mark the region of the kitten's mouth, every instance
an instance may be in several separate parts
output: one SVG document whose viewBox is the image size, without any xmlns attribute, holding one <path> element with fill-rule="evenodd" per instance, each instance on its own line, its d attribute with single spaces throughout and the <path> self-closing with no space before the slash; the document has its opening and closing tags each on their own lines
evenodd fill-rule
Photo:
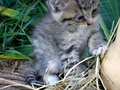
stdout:
<svg viewBox="0 0 120 90">
<path fill-rule="evenodd" d="M 94 22 L 90 23 L 87 23 L 88 26 L 92 25 L 93 23 Z"/>
<path fill-rule="evenodd" d="M 68 26 L 74 25 L 72 24 L 68 24 Z"/>
</svg>

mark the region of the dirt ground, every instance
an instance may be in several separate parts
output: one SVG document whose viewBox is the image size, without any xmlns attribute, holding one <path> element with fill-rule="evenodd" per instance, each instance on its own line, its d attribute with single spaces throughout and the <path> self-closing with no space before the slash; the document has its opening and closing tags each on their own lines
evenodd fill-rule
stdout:
<svg viewBox="0 0 120 90">
<path fill-rule="evenodd" d="M 4 64 L 5 65 L 0 64 L 0 90 L 32 90 L 32 88 L 25 83 L 25 75 L 26 71 L 28 71 L 31 66 L 31 65 L 30 61 L 24 60 L 20 61 L 22 60 L 16 60 L 18 61 L 12 60 L 2 60 Z"/>
</svg>

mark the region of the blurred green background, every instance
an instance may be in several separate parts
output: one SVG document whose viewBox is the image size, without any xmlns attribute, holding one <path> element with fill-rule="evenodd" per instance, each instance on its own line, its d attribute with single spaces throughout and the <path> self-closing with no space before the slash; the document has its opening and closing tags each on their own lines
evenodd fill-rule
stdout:
<svg viewBox="0 0 120 90">
<path fill-rule="evenodd" d="M 31 57 L 33 53 L 33 48 L 31 44 L 31 34 L 32 30 L 39 19 L 40 18 L 44 15 L 47 10 L 47 8 L 45 5 L 45 0 L 0 0 L 0 58 L 11 59 L 27 59 L 31 60 L 30 56 Z M 106 40 L 108 40 L 110 36 L 112 31 L 116 24 L 120 16 L 120 0 L 100 0 L 100 19 L 101 31 L 103 32 L 103 36 L 104 34 Z"/>
</svg>

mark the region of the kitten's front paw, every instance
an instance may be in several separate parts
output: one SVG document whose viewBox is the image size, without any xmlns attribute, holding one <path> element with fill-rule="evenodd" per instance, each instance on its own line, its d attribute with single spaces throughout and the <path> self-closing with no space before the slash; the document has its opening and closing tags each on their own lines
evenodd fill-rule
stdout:
<svg viewBox="0 0 120 90">
<path fill-rule="evenodd" d="M 92 55 L 97 56 L 103 53 L 103 54 L 107 51 L 108 47 L 107 49 L 106 45 L 102 46 L 101 46 L 93 51 Z"/>
</svg>

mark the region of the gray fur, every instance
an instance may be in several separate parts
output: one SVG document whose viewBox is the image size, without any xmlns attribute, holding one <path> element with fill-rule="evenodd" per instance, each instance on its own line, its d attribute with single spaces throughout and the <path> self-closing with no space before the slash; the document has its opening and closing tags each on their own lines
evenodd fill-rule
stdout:
<svg viewBox="0 0 120 90">
<path fill-rule="evenodd" d="M 27 72 L 26 79 L 27 83 L 38 86 L 41 86 L 42 84 L 38 79 L 38 78 L 46 84 L 50 84 L 55 82 L 59 80 L 58 74 L 62 73 L 66 74 L 71 67 L 80 61 L 80 59 L 85 50 L 87 46 L 89 47 L 90 51 L 93 55 L 97 55 L 101 54 L 104 47 L 106 43 L 101 35 L 99 31 L 99 22 L 98 11 L 93 12 L 94 10 L 98 10 L 98 8 L 99 0 L 48 0 L 47 2 L 49 9 L 50 7 L 50 12 L 46 13 L 46 14 L 36 26 L 33 32 L 32 41 L 33 39 L 34 53 L 36 61 L 34 65 L 28 73 Z M 71 75 L 75 75 L 73 74 L 79 73 L 86 69 L 85 65 L 81 65 L 77 67 L 69 74 Z"/>
</svg>

